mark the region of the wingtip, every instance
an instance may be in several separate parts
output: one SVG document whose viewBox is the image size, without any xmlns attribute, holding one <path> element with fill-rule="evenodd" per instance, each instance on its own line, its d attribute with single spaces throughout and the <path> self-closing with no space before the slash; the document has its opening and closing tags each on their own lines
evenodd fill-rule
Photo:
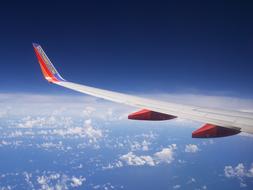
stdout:
<svg viewBox="0 0 253 190">
<path fill-rule="evenodd" d="M 32 43 L 32 44 L 34 48 L 39 46 L 40 45 L 36 43 Z"/>
<path fill-rule="evenodd" d="M 65 81 L 60 75 L 55 68 L 43 50 L 40 45 L 36 43 L 32 43 L 36 55 L 41 68 L 43 74 L 46 80 L 50 82 L 56 82 Z"/>
</svg>

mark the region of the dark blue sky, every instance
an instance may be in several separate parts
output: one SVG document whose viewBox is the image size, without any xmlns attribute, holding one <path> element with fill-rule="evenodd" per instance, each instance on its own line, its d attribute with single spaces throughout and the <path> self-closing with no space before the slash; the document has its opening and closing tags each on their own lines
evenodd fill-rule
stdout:
<svg viewBox="0 0 253 190">
<path fill-rule="evenodd" d="M 66 2 L 60 1 L 48 1 L 17 2 L 11 1 L 1 2 L 0 9 L 0 61 L 1 65 L 0 80 L 1 92 L 63 93 L 68 91 L 60 91 L 58 87 L 48 85 L 43 79 L 32 48 L 32 42 L 40 43 L 60 73 L 68 80 L 98 87 L 120 91 L 144 93 L 149 92 L 194 92 L 208 94 L 219 94 L 253 98 L 253 4 L 248 1 L 207 1 L 114 1 L 70 1 Z"/>
</svg>

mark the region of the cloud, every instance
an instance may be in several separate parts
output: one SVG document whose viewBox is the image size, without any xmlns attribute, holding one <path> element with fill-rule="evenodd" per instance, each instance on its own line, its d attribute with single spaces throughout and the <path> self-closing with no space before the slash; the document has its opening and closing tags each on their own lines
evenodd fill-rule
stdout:
<svg viewBox="0 0 253 190">
<path fill-rule="evenodd" d="M 253 163 L 251 167 L 247 169 L 247 167 L 246 169 L 243 163 L 239 163 L 238 165 L 234 167 L 230 166 L 225 166 L 224 171 L 225 176 L 228 178 L 237 178 L 241 179 L 245 177 L 253 177 Z"/>
<path fill-rule="evenodd" d="M 66 126 L 56 128 L 49 130 L 42 130 L 38 132 L 39 134 L 44 135 L 53 135 L 51 136 L 57 135 L 65 138 L 66 137 L 76 136 L 81 137 L 85 137 L 93 142 L 94 142 L 102 138 L 103 136 L 103 132 L 101 129 L 93 127 L 91 119 L 89 119 L 84 121 L 84 125 L 81 127 L 73 127 L 71 124 L 70 126 L 66 128 Z"/>
<path fill-rule="evenodd" d="M 84 123 L 83 127 L 75 127 L 63 128 L 47 129 L 37 130 L 35 134 L 35 131 L 33 134 L 38 136 L 41 137 L 47 141 L 40 143 L 36 144 L 37 147 L 45 150 L 49 150 L 54 149 L 66 151 L 71 150 L 73 149 L 72 145 L 66 145 L 69 143 L 64 139 L 76 139 L 81 138 L 82 140 L 81 142 L 77 144 L 76 148 L 84 148 L 88 146 L 90 146 L 97 149 L 100 148 L 99 142 L 103 139 L 104 135 L 103 131 L 101 129 L 93 127 L 92 122 L 91 120 L 85 120 Z M 54 138 L 60 138 L 60 140 L 56 142 Z M 26 135 L 26 132 L 21 133 Z M 12 137 L 15 136 L 16 132 L 13 136 L 11 133 Z M 19 133 L 16 134 L 20 135 Z M 0 145 L 1 147 L 1 142 Z"/>
<path fill-rule="evenodd" d="M 144 151 L 148 151 L 149 150 L 149 146 L 151 143 L 146 140 L 144 140 L 140 143 L 136 141 L 131 142 L 130 147 L 131 147 L 131 151 L 141 150 Z"/>
<path fill-rule="evenodd" d="M 53 114 L 52 115 L 46 116 L 27 116 L 22 119 L 19 122 L 16 126 L 16 127 L 21 128 L 35 128 L 33 127 L 42 128 L 48 128 L 63 127 L 68 127 L 72 125 L 73 123 L 71 117 L 57 116 Z"/>
<path fill-rule="evenodd" d="M 29 173 L 25 171 L 24 173 L 23 171 L 23 174 L 25 178 L 25 180 L 31 189 L 34 189 L 34 186 L 32 182 L 31 183 L 32 173 Z"/>
<path fill-rule="evenodd" d="M 123 165 L 122 161 L 119 160 L 114 163 L 112 164 L 109 163 L 108 166 L 104 166 L 103 165 L 102 170 L 107 170 L 117 168 L 123 167 Z"/>
<path fill-rule="evenodd" d="M 174 152 L 177 148 L 176 144 L 174 144 L 170 145 L 168 148 L 164 148 L 160 151 L 155 153 L 154 155 L 157 161 L 157 163 L 165 162 L 166 163 L 171 163 L 174 159 Z"/>
<path fill-rule="evenodd" d="M 190 178 L 190 179 L 187 183 L 187 184 L 191 184 L 196 182 L 196 179 L 194 178 Z"/>
<path fill-rule="evenodd" d="M 161 163 L 167 163 L 167 164 L 171 163 L 174 159 L 174 152 L 177 148 L 176 144 L 172 144 L 167 148 L 163 148 L 162 150 L 155 153 L 151 156 L 147 155 L 143 155 L 139 156 L 136 155 L 132 152 L 130 152 L 124 155 L 120 156 L 120 160 L 126 163 L 126 165 L 135 166 L 144 166 L 142 165 L 154 166 Z M 115 167 L 115 164 L 114 165 Z M 122 168 L 122 165 L 121 166 Z"/>
<path fill-rule="evenodd" d="M 238 135 L 246 137 L 253 138 L 253 134 L 245 133 L 246 132 L 242 132 L 238 134 Z"/>
<path fill-rule="evenodd" d="M 131 152 L 128 153 L 124 155 L 120 156 L 120 160 L 126 162 L 127 165 L 134 166 L 140 166 L 145 165 L 154 166 L 155 164 L 155 163 L 152 157 L 150 156 L 138 156 L 134 154 Z"/>
<path fill-rule="evenodd" d="M 49 149 L 59 149 L 63 150 L 64 149 L 64 145 L 63 145 L 62 141 L 57 142 L 59 143 L 45 142 L 41 143 L 43 144 L 38 144 L 37 147 L 40 148 L 48 150 Z"/>
<path fill-rule="evenodd" d="M 34 94 L 0 93 L 0 106 L 1 108 L 0 113 L 0 117 L 13 116 L 35 116 L 39 115 L 40 117 L 45 116 L 68 116 L 90 118 L 90 117 L 98 119 L 112 121 L 125 119 L 126 121 L 128 117 L 121 117 L 125 116 L 133 110 L 132 107 L 107 101 L 105 101 L 95 97 L 84 95 L 44 95 Z M 29 123 L 26 124 L 29 126 Z"/>
<path fill-rule="evenodd" d="M 6 190 L 7 189 L 17 189 L 15 188 L 22 189 L 28 189 L 49 190 L 56 190 L 71 189 L 82 188 L 83 190 L 86 180 L 86 178 L 81 175 L 79 176 L 74 175 L 70 175 L 65 173 L 53 171 L 44 171 L 40 172 L 39 170 L 35 170 L 37 171 L 32 173 L 25 171 L 21 173 L 17 172 L 11 172 L 3 174 L 2 173 L 0 177 L 5 179 L 8 185 L 6 186 L 1 186 L 0 189 Z M 21 179 L 22 178 L 22 176 L 27 185 L 27 186 L 21 182 L 18 187 L 16 183 L 15 183 L 17 178 Z M 13 183 L 9 183 L 13 181 L 11 181 L 11 176 L 14 180 Z"/>
<path fill-rule="evenodd" d="M 78 178 L 73 176 L 71 179 L 71 186 L 74 187 L 78 187 L 82 185 L 83 183 L 84 181 L 85 183 L 86 179 L 87 178 L 81 177 Z"/>
<path fill-rule="evenodd" d="M 24 141 L 19 140 L 15 140 L 15 139 L 11 141 L 6 141 L 4 140 L 0 141 L 0 147 L 9 146 L 13 148 L 16 148 L 20 146 L 23 142 Z"/>
<path fill-rule="evenodd" d="M 232 166 L 225 166 L 224 171 L 224 173 L 225 177 L 230 178 L 235 178 L 239 180 L 240 182 L 240 187 L 247 187 L 247 184 L 243 181 L 247 178 L 252 178 L 253 176 L 253 164 L 250 166 L 252 167 L 246 168 L 243 163 L 239 163 L 238 165 L 234 167 Z"/>
<path fill-rule="evenodd" d="M 103 137 L 103 135 L 102 130 L 93 128 L 94 127 L 90 124 L 92 123 L 90 119 L 88 120 L 86 120 L 85 123 L 84 128 L 82 130 L 83 135 L 94 141 L 96 141 L 101 138 Z"/>
<path fill-rule="evenodd" d="M 91 188 L 95 189 L 102 189 L 106 190 L 119 189 L 124 189 L 124 186 L 122 185 L 113 185 L 109 182 L 104 184 L 98 185 L 92 185 L 94 186 Z"/>
<path fill-rule="evenodd" d="M 181 185 L 175 185 L 174 184 L 173 189 L 180 189 L 181 187 Z"/>
<path fill-rule="evenodd" d="M 91 117 L 94 112 L 95 114 L 96 108 L 90 106 L 86 106 L 82 113 L 83 113 L 84 116 Z"/>
<path fill-rule="evenodd" d="M 2 146 L 6 146 L 11 144 L 11 143 L 4 140 L 0 141 L 0 148 Z"/>
<path fill-rule="evenodd" d="M 108 101 L 104 101 L 98 98 L 84 95 L 49 95 L 13 93 L 0 93 L 0 105 L 1 109 L 0 113 L 0 117 L 4 117 L 8 115 L 13 115 L 17 116 L 24 115 L 61 115 L 90 117 L 113 121 L 116 120 L 127 120 L 127 115 L 135 109 L 125 105 L 118 104 Z M 190 102 L 193 105 L 204 107 L 210 107 L 226 109 L 232 109 L 252 112 L 253 108 L 253 100 L 233 97 L 219 96 L 210 96 L 198 94 L 185 94 L 181 93 L 167 94 L 162 93 L 152 94 L 147 95 L 139 94 L 136 95 L 175 103 L 186 104 Z M 174 121 L 180 121 L 179 119 Z"/>
<path fill-rule="evenodd" d="M 200 150 L 197 145 L 193 144 L 189 144 L 185 146 L 185 152 L 190 153 L 195 153 L 199 151 L 200 151 Z"/>
<path fill-rule="evenodd" d="M 46 173 L 43 175 L 37 176 L 37 182 L 39 185 L 41 190 L 58 189 L 69 189 L 70 185 L 73 188 L 79 187 L 83 185 L 84 184 L 82 183 L 86 181 L 86 178 L 81 176 L 78 177 L 74 176 L 71 177 L 65 174 L 55 173 L 54 171 L 53 173 L 49 172 L 51 173 Z M 29 182 L 30 184 L 30 181 Z"/>
</svg>

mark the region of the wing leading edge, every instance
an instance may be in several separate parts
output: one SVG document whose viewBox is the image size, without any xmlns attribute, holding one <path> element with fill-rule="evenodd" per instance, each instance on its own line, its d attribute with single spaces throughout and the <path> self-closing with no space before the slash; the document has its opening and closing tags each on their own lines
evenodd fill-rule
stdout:
<svg viewBox="0 0 253 190">
<path fill-rule="evenodd" d="M 144 98 L 112 91 L 100 89 L 88 86 L 75 83 L 69 82 L 62 78 L 46 55 L 41 46 L 37 44 L 33 44 L 33 46 L 43 74 L 46 80 L 50 82 L 66 88 L 93 96 L 101 98 L 115 102 L 124 104 L 143 109 L 145 109 L 138 112 L 129 115 L 129 119 L 150 120 L 167 120 L 172 119 L 178 117 L 183 119 L 187 119 L 204 123 L 207 123 L 203 127 L 193 132 L 192 137 L 199 138 L 217 137 L 234 135 L 242 131 L 253 134 L 253 113 L 210 109 L 193 106 L 172 103 Z"/>
</svg>

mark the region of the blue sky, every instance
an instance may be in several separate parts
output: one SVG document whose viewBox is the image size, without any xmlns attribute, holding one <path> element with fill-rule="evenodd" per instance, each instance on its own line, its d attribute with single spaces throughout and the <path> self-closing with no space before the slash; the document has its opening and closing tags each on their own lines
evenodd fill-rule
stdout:
<svg viewBox="0 0 253 190">
<path fill-rule="evenodd" d="M 42 78 L 32 47 L 32 42 L 40 43 L 61 74 L 68 80 L 93 86 L 125 92 L 140 93 L 167 92 L 194 93 L 235 96 L 239 97 L 252 98 L 253 66 L 252 50 L 253 48 L 252 3 L 236 1 L 188 1 L 182 2 L 170 1 L 147 1 L 143 2 L 135 1 L 86 1 L 64 2 L 60 1 L 26 2 L 1 2 L 0 13 L 1 30 L 0 41 L 0 61 L 2 67 L 0 77 L 1 92 L 50 93 L 68 93 L 69 91 L 50 86 Z"/>
</svg>

